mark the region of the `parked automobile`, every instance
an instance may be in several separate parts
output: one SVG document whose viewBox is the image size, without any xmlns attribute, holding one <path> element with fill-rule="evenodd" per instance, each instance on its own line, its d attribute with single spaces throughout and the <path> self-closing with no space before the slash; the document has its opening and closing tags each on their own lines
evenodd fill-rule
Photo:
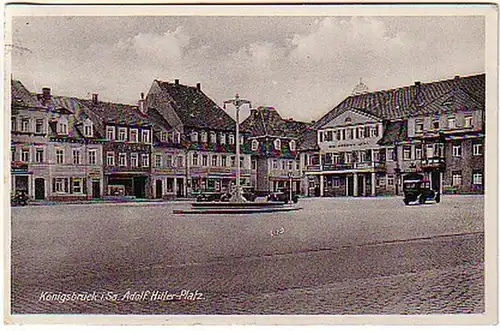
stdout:
<svg viewBox="0 0 500 331">
<path fill-rule="evenodd" d="M 29 200 L 29 196 L 27 194 L 24 190 L 18 190 L 12 195 L 11 200 L 11 205 L 14 206 L 25 206 L 27 205 Z"/>
<path fill-rule="evenodd" d="M 440 193 L 432 189 L 428 180 L 423 179 L 423 176 L 419 175 L 414 175 L 403 180 L 404 204 L 408 205 L 412 202 L 418 202 L 419 204 L 423 204 L 427 202 L 431 202 L 440 203 Z"/>
<path fill-rule="evenodd" d="M 286 203 L 288 203 L 290 199 L 290 192 L 289 190 L 285 190 L 283 191 L 273 192 L 268 195 L 267 197 L 267 201 L 280 201 Z M 292 192 L 292 202 L 297 204 L 298 200 L 298 195 Z"/>
</svg>

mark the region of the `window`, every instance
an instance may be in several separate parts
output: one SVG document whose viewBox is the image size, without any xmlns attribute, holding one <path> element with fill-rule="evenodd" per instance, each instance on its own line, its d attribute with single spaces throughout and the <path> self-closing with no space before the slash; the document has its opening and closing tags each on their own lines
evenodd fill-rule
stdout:
<svg viewBox="0 0 500 331">
<path fill-rule="evenodd" d="M 30 162 L 30 153 L 29 149 L 22 149 L 21 154 L 21 161 L 26 162 Z"/>
<path fill-rule="evenodd" d="M 231 156 L 230 159 L 230 167 L 236 167 L 236 158 L 235 156 Z"/>
<path fill-rule="evenodd" d="M 38 133 L 43 133 L 43 119 L 36 119 L 35 126 L 35 132 Z"/>
<path fill-rule="evenodd" d="M 227 167 L 227 157 L 226 155 L 222 155 L 221 158 L 221 167 Z"/>
<path fill-rule="evenodd" d="M 155 154 L 155 167 L 157 168 L 161 168 L 162 164 L 162 158 L 161 154 Z M 167 166 L 170 167 L 171 167 L 171 157 L 169 154 L 170 158 L 170 164 L 169 166 L 167 161 Z"/>
<path fill-rule="evenodd" d="M 93 127 L 91 122 L 88 122 L 84 124 L 84 135 L 88 137 L 89 137 L 93 136 Z"/>
<path fill-rule="evenodd" d="M 203 154 L 202 157 L 202 166 L 204 166 L 204 167 L 208 166 L 208 156 L 205 154 Z"/>
<path fill-rule="evenodd" d="M 346 153 L 345 154 L 345 163 L 349 164 L 352 163 L 352 154 L 348 152 Z"/>
<path fill-rule="evenodd" d="M 380 154 L 379 150 L 373 150 L 373 160 L 371 161 L 376 161 L 376 162 L 380 161 Z"/>
<path fill-rule="evenodd" d="M 296 149 L 296 142 L 293 140 L 291 140 L 289 144 L 290 148 L 291 151 L 295 151 Z"/>
<path fill-rule="evenodd" d="M 163 142 L 167 141 L 168 139 L 168 133 L 163 131 L 161 132 L 160 133 L 160 141 Z"/>
<path fill-rule="evenodd" d="M 67 122 L 63 121 L 61 121 L 58 126 L 59 126 L 59 130 L 58 133 L 65 135 L 68 134 L 68 126 Z"/>
<path fill-rule="evenodd" d="M 74 178 L 72 181 L 72 189 L 73 193 L 82 193 L 82 182 L 81 178 Z"/>
<path fill-rule="evenodd" d="M 149 167 L 149 154 L 142 154 L 142 167 Z"/>
<path fill-rule="evenodd" d="M 280 139 L 276 139 L 274 142 L 274 148 L 277 150 L 281 150 L 281 141 Z"/>
<path fill-rule="evenodd" d="M 278 169 L 278 165 L 277 160 L 272 160 L 272 168 L 274 169 Z"/>
<path fill-rule="evenodd" d="M 125 141 L 127 138 L 127 128 L 123 128 L 121 127 L 119 128 L 118 129 L 118 136 L 117 140 L 120 141 Z"/>
<path fill-rule="evenodd" d="M 300 162 L 298 161 L 296 162 L 295 163 L 295 169 L 298 170 L 300 169 Z"/>
<path fill-rule="evenodd" d="M 130 137 L 129 141 L 132 142 L 138 142 L 138 129 L 130 129 Z"/>
<path fill-rule="evenodd" d="M 346 140 L 346 131 L 347 130 L 343 129 L 341 131 L 341 140 Z"/>
<path fill-rule="evenodd" d="M 439 119 L 434 119 L 433 124 L 433 128 L 436 129 L 436 130 L 440 128 L 440 124 Z"/>
<path fill-rule="evenodd" d="M 465 116 L 464 121 L 465 122 L 464 125 L 466 128 L 470 128 L 473 127 L 473 117 L 471 116 Z"/>
<path fill-rule="evenodd" d="M 253 151 L 257 151 L 258 149 L 259 142 L 255 139 L 253 140 L 252 141 L 251 148 Z"/>
<path fill-rule="evenodd" d="M 324 133 L 323 131 L 319 131 L 319 141 L 320 143 L 324 141 Z"/>
<path fill-rule="evenodd" d="M 231 145 L 235 143 L 235 138 L 233 134 L 230 134 L 229 137 L 229 144 L 231 144 Z"/>
<path fill-rule="evenodd" d="M 257 168 L 257 160 L 253 159 L 251 161 L 251 168 L 252 170 L 256 170 Z"/>
<path fill-rule="evenodd" d="M 283 160 L 281 162 L 281 169 L 284 170 L 286 169 L 286 162 L 287 161 Z"/>
<path fill-rule="evenodd" d="M 197 166 L 198 164 L 198 154 L 193 154 L 192 159 L 192 165 Z"/>
<path fill-rule="evenodd" d="M 461 152 L 461 144 L 454 144 L 452 148 L 452 155 L 455 157 L 461 157 L 462 153 Z"/>
<path fill-rule="evenodd" d="M 12 117 L 11 120 L 11 131 L 15 131 L 13 132 L 17 131 L 17 119 L 16 117 Z"/>
<path fill-rule="evenodd" d="M 387 185 L 390 186 L 394 186 L 394 177 L 392 176 L 388 176 L 387 179 Z"/>
<path fill-rule="evenodd" d="M 184 165 L 184 157 L 182 156 L 178 156 L 177 159 L 177 167 L 183 167 Z"/>
<path fill-rule="evenodd" d="M 218 156 L 216 155 L 212 155 L 211 160 L 211 166 L 213 167 L 217 167 L 217 163 L 219 162 L 217 162 Z"/>
<path fill-rule="evenodd" d="M 64 162 L 64 150 L 60 149 L 57 149 L 56 152 L 56 163 L 59 164 L 63 164 Z"/>
<path fill-rule="evenodd" d="M 211 132 L 210 135 L 210 141 L 212 144 L 216 144 L 217 142 L 217 137 L 215 132 Z"/>
<path fill-rule="evenodd" d="M 133 167 L 138 167 L 138 154 L 136 153 L 131 153 L 130 158 L 130 166 Z"/>
<path fill-rule="evenodd" d="M 44 161 L 44 150 L 42 149 L 36 149 L 35 154 L 35 161 L 38 163 L 43 163 Z"/>
<path fill-rule="evenodd" d="M 150 143 L 150 130 L 142 130 L 142 142 L 145 143 Z"/>
<path fill-rule="evenodd" d="M 377 177 L 377 186 L 381 187 L 385 187 L 385 177 Z"/>
<path fill-rule="evenodd" d="M 337 141 L 341 140 L 341 133 L 339 129 L 337 132 L 336 130 L 336 140 L 339 140 Z"/>
<path fill-rule="evenodd" d="M 403 146 L 403 160 L 411 160 L 411 146 Z"/>
<path fill-rule="evenodd" d="M 190 137 L 192 142 L 198 142 L 198 133 L 196 132 L 191 132 Z"/>
<path fill-rule="evenodd" d="M 333 131 L 329 130 L 328 129 L 325 133 L 325 141 L 333 141 Z"/>
<path fill-rule="evenodd" d="M 369 126 L 365 126 L 364 131 L 365 131 L 364 134 L 365 138 L 369 138 L 370 136 L 370 128 Z"/>
<path fill-rule="evenodd" d="M 89 150 L 88 153 L 88 163 L 94 165 L 92 164 L 96 164 L 96 150 Z"/>
<path fill-rule="evenodd" d="M 21 122 L 21 131 L 24 132 L 29 132 L 29 128 L 30 120 L 27 118 L 23 118 Z"/>
<path fill-rule="evenodd" d="M 240 168 L 244 168 L 244 158 L 242 155 L 240 158 Z"/>
<path fill-rule="evenodd" d="M 201 142 L 206 143 L 207 141 L 207 133 L 203 131 L 202 133 L 201 131 Z"/>
<path fill-rule="evenodd" d="M 114 166 L 115 164 L 115 156 L 114 152 L 107 152 L 106 157 L 108 167 L 109 166 Z"/>
<path fill-rule="evenodd" d="M 462 175 L 460 171 L 457 171 L 452 173 L 452 186 L 461 186 L 462 184 Z"/>
<path fill-rule="evenodd" d="M 456 120 L 453 116 L 452 118 L 448 118 L 448 128 L 450 129 L 454 129 L 456 126 Z"/>
<path fill-rule="evenodd" d="M 347 129 L 346 132 L 347 136 L 346 139 L 348 140 L 353 139 L 353 134 L 352 136 L 353 131 L 351 129 Z"/>
<path fill-rule="evenodd" d="M 288 168 L 289 170 L 293 170 L 293 162 L 294 161 L 290 160 L 288 162 Z"/>
<path fill-rule="evenodd" d="M 422 133 L 424 129 L 424 123 L 423 119 L 416 119 L 415 130 L 416 133 Z"/>
<path fill-rule="evenodd" d="M 472 184 L 475 185 L 483 185 L 483 173 L 480 171 L 473 171 L 472 180 Z"/>
<path fill-rule="evenodd" d="M 333 154 L 332 157 L 332 164 L 339 164 L 341 163 L 340 156 L 339 154 Z"/>
<path fill-rule="evenodd" d="M 78 149 L 73 149 L 72 153 L 73 155 L 73 164 L 80 164 L 81 162 L 81 151 Z"/>
<path fill-rule="evenodd" d="M 175 132 L 174 137 L 174 143 L 180 143 L 180 132 Z"/>
<path fill-rule="evenodd" d="M 478 156 L 483 155 L 483 147 L 482 143 L 473 143 L 473 154 L 474 156 Z"/>
<path fill-rule="evenodd" d="M 220 143 L 222 144 L 226 144 L 226 135 L 223 133 L 221 133 L 220 136 Z"/>
<path fill-rule="evenodd" d="M 339 188 L 340 186 L 340 179 L 338 177 L 334 177 L 336 178 L 333 178 L 332 182 L 332 186 L 335 188 Z"/>
<path fill-rule="evenodd" d="M 378 126 L 376 125 L 372 127 L 371 128 L 371 136 L 374 137 L 378 137 L 379 132 L 378 131 Z"/>
<path fill-rule="evenodd" d="M 55 178 L 54 181 L 54 189 L 56 193 L 67 193 L 69 192 L 68 187 L 68 178 Z"/>
<path fill-rule="evenodd" d="M 106 131 L 106 139 L 110 141 L 115 140 L 115 127 L 109 126 L 107 126 Z"/>
<path fill-rule="evenodd" d="M 127 165 L 126 158 L 126 153 L 119 153 L 118 156 L 118 166 L 125 167 Z"/>
<path fill-rule="evenodd" d="M 426 149 L 426 158 L 433 158 L 434 156 L 434 145 L 432 144 L 427 144 Z"/>
<path fill-rule="evenodd" d="M 422 159 L 422 146 L 420 145 L 416 145 L 415 148 L 415 158 L 418 160 Z"/>
<path fill-rule="evenodd" d="M 244 142 L 244 136 L 242 135 L 239 136 L 240 145 L 242 145 Z"/>
<path fill-rule="evenodd" d="M 170 154 L 166 154 L 165 159 L 166 160 L 165 165 L 168 169 L 169 168 L 173 167 L 173 156 Z M 157 167 L 159 167 L 161 166 L 161 155 L 156 155 L 156 159 L 157 158 L 155 162 L 157 165 Z M 159 158 L 160 160 L 158 160 L 158 156 Z"/>
</svg>

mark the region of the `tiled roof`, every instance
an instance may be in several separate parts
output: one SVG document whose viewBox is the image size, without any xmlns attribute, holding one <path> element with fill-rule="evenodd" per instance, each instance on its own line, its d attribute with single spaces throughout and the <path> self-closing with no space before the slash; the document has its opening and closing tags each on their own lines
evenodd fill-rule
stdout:
<svg viewBox="0 0 500 331">
<path fill-rule="evenodd" d="M 283 119 L 276 110 L 274 107 L 260 107 L 256 109 L 252 109 L 249 116 L 242 122 L 240 127 L 244 130 L 251 132 L 251 136 L 267 136 L 288 137 L 295 138 L 299 137 L 302 133 L 309 125 L 309 124 L 303 122 L 295 121 L 291 119 Z"/>
<path fill-rule="evenodd" d="M 11 91 L 12 105 L 15 106 L 35 108 L 42 108 L 43 106 L 38 100 L 35 95 L 32 94 L 20 81 L 16 80 L 11 80 Z"/>
<path fill-rule="evenodd" d="M 99 101 L 96 103 L 91 100 L 87 100 L 79 99 L 78 101 L 84 104 L 88 108 L 90 109 L 106 123 L 110 123 L 128 126 L 150 126 L 152 124 L 147 115 L 143 114 L 139 111 L 138 106 L 132 105 Z"/>
<path fill-rule="evenodd" d="M 427 83 L 422 83 L 418 86 L 415 85 L 349 96 L 343 101 L 320 119 L 316 123 L 314 127 L 319 128 L 329 122 L 343 112 L 350 110 L 356 110 L 388 120 L 406 118 L 427 111 L 441 112 L 446 111 L 447 107 L 441 107 L 437 102 L 438 99 L 449 97 L 453 95 L 456 101 L 455 107 L 462 107 L 461 102 L 467 105 L 484 106 L 484 84 L 485 74 L 463 77 Z"/>
<path fill-rule="evenodd" d="M 317 141 L 317 131 L 312 128 L 307 128 L 299 138 L 298 149 L 301 151 L 303 151 L 318 150 L 319 148 Z"/>
<path fill-rule="evenodd" d="M 400 142 L 408 140 L 407 124 L 407 120 L 400 120 L 396 121 L 387 121 L 385 124 L 385 128 L 383 137 L 378 141 L 378 144 L 383 145 L 391 144 L 398 140 Z"/>
<path fill-rule="evenodd" d="M 157 130 L 168 131 L 172 129 L 172 127 L 165 119 L 156 109 L 150 108 L 148 111 L 149 122 L 150 121 L 154 129 Z"/>
<path fill-rule="evenodd" d="M 172 83 L 156 80 L 161 90 L 167 94 L 169 98 L 159 102 L 169 102 L 184 126 L 198 128 L 202 128 L 218 130 L 235 130 L 235 120 L 230 116 L 202 91 L 196 87 L 187 86 L 182 84 Z"/>
</svg>

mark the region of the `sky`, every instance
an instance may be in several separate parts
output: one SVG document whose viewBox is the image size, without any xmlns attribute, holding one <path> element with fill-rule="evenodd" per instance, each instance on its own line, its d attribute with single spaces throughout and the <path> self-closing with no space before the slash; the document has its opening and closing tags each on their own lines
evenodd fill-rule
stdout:
<svg viewBox="0 0 500 331">
<path fill-rule="evenodd" d="M 154 79 L 173 82 L 177 78 L 181 84 L 194 85 L 199 82 L 205 94 L 221 106 L 224 100 L 231 99 L 237 92 L 243 98 L 251 101 L 253 107 L 273 105 L 283 117 L 304 121 L 317 120 L 351 94 L 360 79 L 372 90 L 388 89 L 412 84 L 416 81 L 426 82 L 485 72 L 485 31 L 484 18 L 477 16 L 376 17 L 348 16 L 296 17 L 274 16 L 249 17 L 181 16 L 146 17 L 142 16 L 115 17 L 48 16 L 44 17 L 14 17 L 12 29 L 12 75 L 33 92 L 40 92 L 43 86 L 51 87 L 53 94 L 90 98 L 92 93 L 98 93 L 100 100 L 136 104 L 141 92 L 147 93 Z M 248 108 L 242 107 L 241 119 L 248 115 Z M 227 108 L 228 113 L 234 117 L 234 110 Z"/>
</svg>

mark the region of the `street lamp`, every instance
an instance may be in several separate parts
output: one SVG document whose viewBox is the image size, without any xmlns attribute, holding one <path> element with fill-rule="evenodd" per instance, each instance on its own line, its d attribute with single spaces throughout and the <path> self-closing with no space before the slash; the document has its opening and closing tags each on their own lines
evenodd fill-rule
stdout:
<svg viewBox="0 0 500 331">
<path fill-rule="evenodd" d="M 247 100 L 241 99 L 239 98 L 239 94 L 236 94 L 234 99 L 224 101 L 224 109 L 226 108 L 226 104 L 233 104 L 236 108 L 236 191 L 235 195 L 233 199 L 238 202 L 242 201 L 241 192 L 241 186 L 240 151 L 239 125 L 239 113 L 240 107 L 244 104 L 248 104 L 251 109 L 251 102 Z"/>
<path fill-rule="evenodd" d="M 292 189 L 292 183 L 293 175 L 291 171 L 288 174 L 290 186 L 289 184 L 289 197 L 290 203 L 291 203 L 293 199 L 291 198 L 293 198 Z"/>
</svg>

